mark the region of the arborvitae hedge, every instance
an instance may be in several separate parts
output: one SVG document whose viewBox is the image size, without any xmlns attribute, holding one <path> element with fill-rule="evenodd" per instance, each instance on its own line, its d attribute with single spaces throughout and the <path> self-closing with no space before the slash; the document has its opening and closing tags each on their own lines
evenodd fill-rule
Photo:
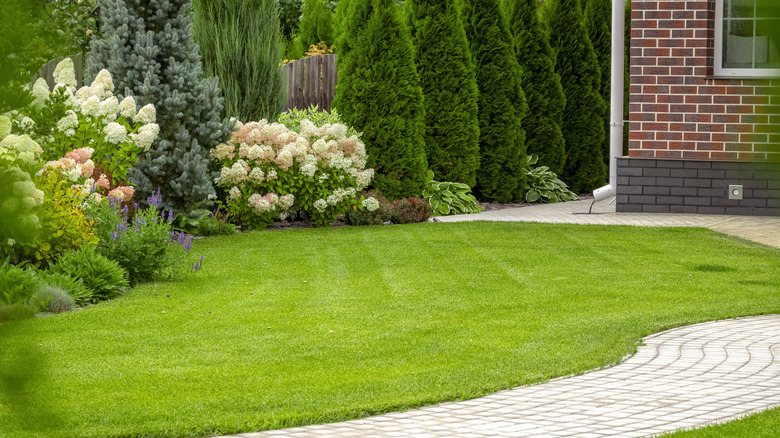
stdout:
<svg viewBox="0 0 780 438">
<path fill-rule="evenodd" d="M 474 191 L 477 197 L 484 201 L 505 202 L 522 199 L 525 185 L 525 177 L 522 171 L 522 162 L 525 158 L 525 134 L 521 122 L 528 108 L 520 83 L 520 71 L 514 54 L 513 41 L 503 9 L 497 0 L 462 0 L 463 22 L 475 68 L 479 94 L 480 150 L 480 167 L 477 173 L 477 184 Z"/>
<path fill-rule="evenodd" d="M 556 71 L 560 76 L 566 100 L 562 129 L 567 151 L 562 178 L 575 193 L 584 193 L 599 187 L 605 183 L 607 169 L 604 163 L 602 149 L 605 137 L 603 119 L 606 108 L 600 93 L 600 72 L 597 58 L 587 34 L 578 0 L 550 0 L 544 5 L 547 9 L 543 15 L 550 33 L 550 42 L 556 57 Z"/>
<path fill-rule="evenodd" d="M 324 41 L 329 47 L 335 43 L 335 36 L 333 22 L 333 13 L 324 0 L 304 0 L 298 38 L 303 52 L 309 51 L 310 45 L 316 45 Z"/>
<path fill-rule="evenodd" d="M 159 136 L 130 173 L 130 182 L 136 185 L 136 199 L 143 203 L 154 190 L 161 189 L 164 209 L 188 210 L 210 206 L 209 195 L 214 195 L 213 174 L 209 169 L 209 152 L 213 147 L 229 138 L 233 127 L 224 119 L 223 102 L 217 78 L 201 78 L 201 60 L 191 32 L 190 2 L 186 0 L 99 0 L 101 37 L 92 40 L 92 53 L 86 74 L 87 81 L 91 82 L 103 67 L 112 74 L 116 95 L 122 100 L 127 89 L 133 95 L 138 107 L 151 103 L 156 107 L 156 120 L 160 128 Z"/>
<path fill-rule="evenodd" d="M 521 85 L 528 103 L 529 111 L 523 121 L 526 137 L 527 155 L 536 154 L 539 158 L 537 165 L 547 166 L 558 175 L 562 172 L 565 159 L 565 145 L 561 127 L 566 102 L 559 76 L 555 72 L 555 57 L 546 34 L 537 14 L 537 0 L 509 0 L 510 12 L 509 17 L 510 27 L 514 37 L 515 55 L 522 71 Z"/>
<path fill-rule="evenodd" d="M 423 118 L 424 113 L 422 92 L 414 63 L 414 54 L 409 35 L 394 0 L 350 0 L 348 14 L 343 24 L 343 36 L 339 39 L 342 50 L 337 59 L 339 74 L 334 104 L 347 124 L 362 132 L 368 155 L 368 166 L 376 170 L 372 184 L 390 199 L 421 195 L 427 170 L 423 138 L 424 133 Z"/>
<path fill-rule="evenodd" d="M 605 138 L 603 145 L 603 157 L 605 164 L 609 165 L 610 146 L 609 137 L 610 114 L 611 60 L 611 13 L 612 5 L 611 0 L 583 0 L 586 2 L 584 16 L 587 31 L 595 52 L 598 61 L 600 72 L 600 94 L 605 103 L 606 107 L 603 119 L 604 120 Z"/>
<path fill-rule="evenodd" d="M 406 19 L 415 49 L 415 61 L 424 97 L 425 111 L 425 146 L 429 169 L 433 170 L 436 180 L 461 182 L 473 187 L 476 182 L 476 172 L 479 165 L 479 146 L 478 91 L 468 43 L 459 15 L 458 9 L 453 0 L 407 0 L 405 4 Z"/>
<path fill-rule="evenodd" d="M 282 60 L 284 49 L 281 38 L 277 3 L 272 0 L 249 2 L 241 0 L 194 0 L 194 37 L 199 44 L 205 70 L 208 74 L 218 76 L 225 98 L 225 107 L 227 115 L 246 122 L 263 119 L 275 120 L 286 104 L 287 97 L 286 78 L 279 64 Z"/>
</svg>

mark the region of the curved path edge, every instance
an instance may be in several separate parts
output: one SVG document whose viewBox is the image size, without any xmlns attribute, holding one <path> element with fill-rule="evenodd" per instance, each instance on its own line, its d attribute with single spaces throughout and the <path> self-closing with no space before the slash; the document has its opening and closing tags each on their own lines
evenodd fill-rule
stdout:
<svg viewBox="0 0 780 438">
<path fill-rule="evenodd" d="M 615 436 L 626 437 L 643 437 L 722 422 L 780 405 L 780 315 L 763 315 L 702 323 L 672 329 L 645 337 L 637 352 L 615 366 L 571 377 L 560 378 L 541 384 L 505 390 L 477 399 L 439 404 L 418 409 L 343 422 L 261 432 L 230 435 L 245 438 L 278 437 L 520 437 L 549 438 L 574 436 L 584 438 Z"/>
</svg>

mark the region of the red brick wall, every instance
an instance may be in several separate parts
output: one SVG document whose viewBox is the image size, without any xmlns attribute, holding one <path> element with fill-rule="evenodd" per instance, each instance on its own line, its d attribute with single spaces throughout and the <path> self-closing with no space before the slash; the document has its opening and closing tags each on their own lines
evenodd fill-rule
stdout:
<svg viewBox="0 0 780 438">
<path fill-rule="evenodd" d="M 780 97 L 777 88 L 771 89 L 769 85 L 780 86 L 780 80 L 745 80 L 713 78 L 715 0 L 632 0 L 631 28 L 629 157 L 711 160 L 749 160 L 780 159 L 777 145 L 780 141 Z"/>
</svg>

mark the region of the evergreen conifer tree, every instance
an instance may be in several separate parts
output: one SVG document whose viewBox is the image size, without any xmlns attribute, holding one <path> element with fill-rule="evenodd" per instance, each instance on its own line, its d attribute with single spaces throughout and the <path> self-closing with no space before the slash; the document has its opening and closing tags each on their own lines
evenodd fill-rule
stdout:
<svg viewBox="0 0 780 438">
<path fill-rule="evenodd" d="M 477 175 L 477 183 L 474 192 L 483 201 L 507 202 L 522 199 L 525 186 L 525 177 L 522 171 L 522 163 L 525 158 L 525 135 L 521 122 L 527 111 L 527 103 L 520 84 L 520 71 L 514 54 L 513 41 L 503 9 L 497 0 L 463 0 L 463 21 L 474 65 L 479 93 L 480 165 Z"/>
<path fill-rule="evenodd" d="M 213 173 L 209 169 L 209 150 L 228 138 L 232 130 L 229 122 L 223 119 L 223 102 L 217 78 L 201 78 L 201 60 L 191 34 L 190 2 L 186 0 L 100 0 L 102 38 L 92 39 L 92 53 L 86 75 L 90 82 L 103 67 L 112 74 L 116 95 L 121 99 L 128 94 L 133 94 L 138 107 L 151 103 L 156 107 L 156 121 L 160 127 L 159 136 L 130 173 L 130 180 L 136 187 L 136 199 L 142 202 L 154 191 L 161 189 L 164 208 L 185 211 L 210 205 L 209 197 L 214 194 Z"/>
<path fill-rule="evenodd" d="M 407 0 L 405 4 L 405 14 L 415 50 L 415 61 L 423 93 L 425 109 L 425 143 L 428 165 L 438 180 L 461 182 L 473 187 L 476 182 L 476 173 L 479 163 L 479 144 L 478 91 L 468 43 L 459 15 L 458 9 L 453 0 Z"/>
<path fill-rule="evenodd" d="M 335 36 L 333 24 L 333 13 L 324 0 L 304 0 L 302 11 L 302 16 L 299 28 L 299 42 L 304 53 L 309 50 L 310 45 L 316 45 L 323 41 L 329 46 L 335 44 Z"/>
<path fill-rule="evenodd" d="M 602 157 L 603 153 L 604 131 L 603 118 L 606 108 L 600 93 L 600 71 L 597 59 L 583 22 L 582 15 L 578 0 L 549 0 L 545 5 L 547 9 L 544 14 L 552 48 L 556 56 L 556 71 L 560 77 L 566 99 L 562 129 L 567 151 L 562 178 L 575 193 L 583 193 L 599 187 L 604 184 L 606 177 L 606 167 Z"/>
<path fill-rule="evenodd" d="M 287 97 L 286 78 L 279 64 L 282 60 L 284 48 L 281 38 L 277 2 L 273 0 L 246 1 L 242 0 L 194 0 L 193 32 L 195 39 L 199 44 L 204 70 L 207 74 L 219 77 L 225 100 L 225 109 L 228 117 L 235 117 L 245 122 L 263 119 L 275 120 L 286 104 Z"/>
<path fill-rule="evenodd" d="M 603 157 L 605 164 L 609 165 L 610 146 L 609 142 L 610 128 L 610 114 L 609 107 L 610 103 L 611 53 L 611 11 L 612 5 L 611 0 L 583 0 L 586 2 L 584 16 L 587 31 L 596 55 L 600 71 L 600 94 L 605 103 L 606 109 L 604 116 L 605 139 L 603 145 Z"/>
<path fill-rule="evenodd" d="M 394 0 L 350 0 L 349 9 L 346 19 L 343 23 L 342 48 L 346 48 L 337 58 L 339 74 L 334 104 L 347 124 L 362 132 L 368 155 L 368 166 L 376 169 L 372 184 L 390 199 L 421 195 L 427 170 L 423 138 L 423 98 L 414 62 L 414 54 L 409 35 Z"/>
<path fill-rule="evenodd" d="M 349 10 L 350 0 L 339 0 L 336 6 L 332 22 L 334 31 L 334 36 L 336 47 L 335 52 L 339 54 L 345 53 L 347 49 L 342 45 L 346 44 L 344 30 L 346 26 L 348 12 Z"/>
<path fill-rule="evenodd" d="M 546 34 L 537 14 L 537 0 L 509 0 L 510 11 L 509 18 L 510 26 L 514 39 L 515 53 L 522 72 L 521 85 L 528 103 L 529 111 L 522 123 L 526 133 L 526 147 L 528 155 L 535 154 L 539 157 L 537 164 L 546 166 L 559 175 L 562 172 L 565 158 L 565 146 L 561 128 L 563 121 L 563 112 L 565 108 L 565 98 L 559 77 L 555 72 L 555 57 Z"/>
</svg>

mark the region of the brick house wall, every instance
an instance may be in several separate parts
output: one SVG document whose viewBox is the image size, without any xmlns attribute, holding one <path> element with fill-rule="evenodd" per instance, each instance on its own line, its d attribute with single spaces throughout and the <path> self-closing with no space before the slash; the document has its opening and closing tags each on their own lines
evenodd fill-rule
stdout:
<svg viewBox="0 0 780 438">
<path fill-rule="evenodd" d="M 628 157 L 618 160 L 617 211 L 630 212 L 666 212 L 780 215 L 780 185 L 771 173 L 779 167 L 769 163 L 780 161 L 780 80 L 713 78 L 715 16 L 716 0 L 632 0 Z M 744 200 L 728 200 L 727 188 L 731 184 L 745 185 Z"/>
</svg>

